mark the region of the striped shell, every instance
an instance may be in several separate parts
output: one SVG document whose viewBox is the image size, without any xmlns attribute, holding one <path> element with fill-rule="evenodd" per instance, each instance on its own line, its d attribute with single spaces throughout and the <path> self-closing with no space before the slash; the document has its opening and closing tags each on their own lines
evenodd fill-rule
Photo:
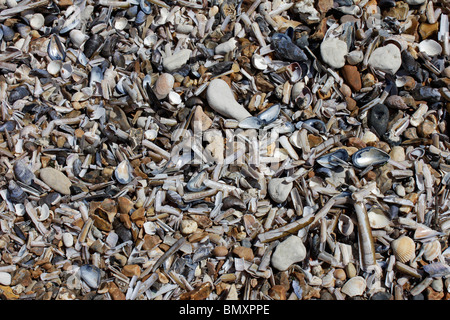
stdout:
<svg viewBox="0 0 450 320">
<path fill-rule="evenodd" d="M 397 260 L 403 263 L 409 262 L 415 258 L 415 244 L 413 240 L 409 237 L 407 236 L 402 236 L 397 239 L 391 242 L 391 247 L 395 256 Z"/>
<path fill-rule="evenodd" d="M 341 292 L 351 297 L 358 296 L 363 294 L 366 288 L 366 281 L 363 277 L 359 276 L 357 276 L 350 278 L 343 286 Z"/>
<path fill-rule="evenodd" d="M 430 261 L 432 261 L 438 257 L 441 253 L 441 245 L 439 241 L 437 240 L 436 240 L 429 242 L 425 243 L 423 247 L 424 251 L 424 252 L 423 256 L 425 260 Z"/>
</svg>

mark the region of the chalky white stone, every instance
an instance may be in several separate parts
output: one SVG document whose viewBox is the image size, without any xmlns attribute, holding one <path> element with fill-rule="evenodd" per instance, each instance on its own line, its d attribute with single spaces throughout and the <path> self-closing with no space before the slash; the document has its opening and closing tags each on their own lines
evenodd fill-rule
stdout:
<svg viewBox="0 0 450 320">
<path fill-rule="evenodd" d="M 208 102 L 210 107 L 225 117 L 235 119 L 240 121 L 252 115 L 240 104 L 236 101 L 231 89 L 225 81 L 221 79 L 213 79 L 210 83 L 207 89 L 206 96 Z"/>
<path fill-rule="evenodd" d="M 9 286 L 11 283 L 11 278 L 12 280 L 11 274 L 10 274 L 6 272 L 0 272 L 0 285 Z"/>
<path fill-rule="evenodd" d="M 269 195 L 275 202 L 280 203 L 284 202 L 287 198 L 293 186 L 293 182 L 286 183 L 284 178 L 274 178 L 269 181 L 268 186 L 268 191 Z"/>
<path fill-rule="evenodd" d="M 190 57 L 192 50 L 188 49 L 182 49 L 169 56 L 168 56 L 163 59 L 163 65 L 164 69 L 168 72 L 171 72 L 176 70 L 180 68 L 184 65 L 186 64 Z"/>
<path fill-rule="evenodd" d="M 337 69 L 342 68 L 345 64 L 346 59 L 345 58 L 348 53 L 347 44 L 343 41 L 336 38 L 328 38 L 321 43 L 320 48 L 321 56 L 324 62 L 333 68 Z"/>
<path fill-rule="evenodd" d="M 292 235 L 285 240 L 279 243 L 275 249 L 271 258 L 272 266 L 280 271 L 284 271 L 288 269 L 292 264 L 299 262 L 305 259 L 306 255 L 306 249 L 302 241 L 298 236 Z"/>
<path fill-rule="evenodd" d="M 400 67 L 402 62 L 400 49 L 394 44 L 387 44 L 386 46 L 375 49 L 370 56 L 369 61 L 368 59 L 368 64 L 375 69 L 385 72 L 393 74 L 397 72 Z"/>
<path fill-rule="evenodd" d="M 215 47 L 215 53 L 219 55 L 223 55 L 231 51 L 236 48 L 236 45 L 237 41 L 233 38 L 232 38 L 227 41 L 220 44 Z"/>
</svg>

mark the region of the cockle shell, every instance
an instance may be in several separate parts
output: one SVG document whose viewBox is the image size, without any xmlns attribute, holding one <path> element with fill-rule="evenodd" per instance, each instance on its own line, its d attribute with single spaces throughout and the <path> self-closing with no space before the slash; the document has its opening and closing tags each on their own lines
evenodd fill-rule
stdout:
<svg viewBox="0 0 450 320">
<path fill-rule="evenodd" d="M 432 261 L 438 257 L 441 253 L 441 245 L 439 241 L 437 240 L 433 240 L 435 241 L 428 242 L 423 245 L 424 252 L 423 256 L 425 260 L 430 261 Z"/>
<path fill-rule="evenodd" d="M 403 263 L 409 262 L 410 261 L 414 259 L 415 255 L 415 245 L 414 240 L 407 236 L 402 236 L 397 239 L 391 242 L 391 247 L 395 256 L 397 260 Z"/>
<path fill-rule="evenodd" d="M 368 213 L 368 217 L 371 228 L 376 229 L 380 229 L 384 228 L 389 225 L 390 221 L 390 220 L 386 214 L 379 208 L 372 208 Z"/>
<path fill-rule="evenodd" d="M 355 276 L 348 280 L 343 286 L 341 290 L 342 292 L 343 293 L 351 297 L 358 296 L 363 294 L 367 286 L 366 281 L 363 277 L 359 276 Z"/>
</svg>

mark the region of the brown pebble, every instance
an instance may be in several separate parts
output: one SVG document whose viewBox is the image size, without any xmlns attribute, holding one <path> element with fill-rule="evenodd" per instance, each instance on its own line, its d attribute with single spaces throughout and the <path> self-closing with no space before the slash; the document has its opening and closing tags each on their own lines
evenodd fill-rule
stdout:
<svg viewBox="0 0 450 320">
<path fill-rule="evenodd" d="M 269 291 L 269 296 L 275 300 L 286 300 L 286 290 L 284 286 L 280 285 L 274 285 Z"/>
<path fill-rule="evenodd" d="M 346 64 L 341 70 L 342 71 L 342 75 L 346 83 L 352 90 L 356 92 L 360 90 L 362 86 L 360 72 L 359 74 L 358 67 L 356 66 Z"/>
<path fill-rule="evenodd" d="M 218 257 L 223 257 L 227 255 L 228 253 L 228 249 L 224 246 L 218 246 L 213 249 L 213 254 Z"/>
<path fill-rule="evenodd" d="M 237 246 L 239 247 L 235 247 L 232 251 L 232 253 L 243 259 L 250 261 L 254 259 L 254 255 L 252 249 L 250 248 L 245 247 L 241 246 Z"/>
</svg>

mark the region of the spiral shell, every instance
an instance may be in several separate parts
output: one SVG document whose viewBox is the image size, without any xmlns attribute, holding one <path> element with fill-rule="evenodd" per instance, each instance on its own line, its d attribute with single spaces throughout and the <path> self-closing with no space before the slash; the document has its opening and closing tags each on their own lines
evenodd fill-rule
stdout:
<svg viewBox="0 0 450 320">
<path fill-rule="evenodd" d="M 351 297 L 358 296 L 363 294 L 367 286 L 366 281 L 363 277 L 359 276 L 357 276 L 350 278 L 343 286 L 341 292 Z"/>
<path fill-rule="evenodd" d="M 423 256 L 425 260 L 430 261 L 432 261 L 438 257 L 441 253 L 441 245 L 439 241 L 437 240 L 436 240 L 429 242 L 425 243 L 423 247 L 424 251 L 424 252 Z"/>
<path fill-rule="evenodd" d="M 410 261 L 414 259 L 415 255 L 415 244 L 413 240 L 409 237 L 407 236 L 402 236 L 397 239 L 391 242 L 391 247 L 395 256 L 400 262 L 405 263 Z"/>
</svg>

